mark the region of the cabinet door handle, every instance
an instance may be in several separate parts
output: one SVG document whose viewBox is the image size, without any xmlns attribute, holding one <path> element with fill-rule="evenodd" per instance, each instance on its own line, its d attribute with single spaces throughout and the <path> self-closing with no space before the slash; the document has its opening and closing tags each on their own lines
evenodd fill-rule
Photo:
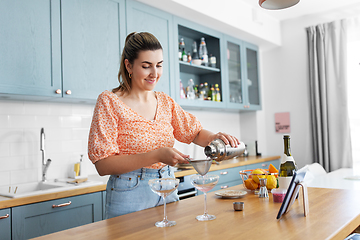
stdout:
<svg viewBox="0 0 360 240">
<path fill-rule="evenodd" d="M 61 89 L 58 89 L 54 92 L 57 94 L 61 94 Z"/>
<path fill-rule="evenodd" d="M 268 166 L 268 164 L 263 164 L 260 166 L 264 167 Z"/>
<path fill-rule="evenodd" d="M 228 185 L 224 185 L 226 186 L 221 186 L 221 189 L 225 189 L 229 187 Z"/>
<path fill-rule="evenodd" d="M 0 216 L 0 220 L 3 219 L 5 219 L 9 217 L 9 214 L 4 215 L 6 216 Z"/>
<path fill-rule="evenodd" d="M 222 172 L 220 172 L 220 175 L 227 175 L 229 173 L 226 171 Z"/>
<path fill-rule="evenodd" d="M 71 95 L 72 91 L 71 93 L 71 90 L 67 90 L 65 93 L 68 95 Z"/>
<path fill-rule="evenodd" d="M 68 206 L 71 204 L 71 201 L 67 202 L 69 203 L 65 203 L 57 205 L 52 205 L 52 208 L 56 208 Z"/>
</svg>

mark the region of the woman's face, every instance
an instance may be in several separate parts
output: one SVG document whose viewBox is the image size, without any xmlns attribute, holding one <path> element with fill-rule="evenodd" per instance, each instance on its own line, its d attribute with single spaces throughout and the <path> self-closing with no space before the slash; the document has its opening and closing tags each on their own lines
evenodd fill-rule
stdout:
<svg viewBox="0 0 360 240">
<path fill-rule="evenodd" d="M 140 51 L 138 57 L 131 66 L 127 59 L 125 61 L 125 65 L 129 73 L 132 75 L 131 88 L 133 90 L 137 89 L 142 90 L 149 91 L 153 90 L 162 74 L 163 70 L 162 68 L 163 62 L 163 52 L 160 48 L 159 50 L 151 51 L 150 50 L 146 51 Z"/>
</svg>

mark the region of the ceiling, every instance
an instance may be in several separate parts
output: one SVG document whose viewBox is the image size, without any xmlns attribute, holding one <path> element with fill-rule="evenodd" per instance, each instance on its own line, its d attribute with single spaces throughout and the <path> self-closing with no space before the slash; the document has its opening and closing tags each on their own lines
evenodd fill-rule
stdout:
<svg viewBox="0 0 360 240">
<path fill-rule="evenodd" d="M 286 9 L 278 10 L 268 10 L 261 8 L 258 4 L 258 0 L 240 0 L 259 9 L 259 11 L 263 11 L 280 21 L 304 16 L 314 14 L 333 11 L 337 14 L 346 15 L 346 16 L 360 14 L 360 0 L 302 0 L 296 5 L 292 7 Z"/>
</svg>

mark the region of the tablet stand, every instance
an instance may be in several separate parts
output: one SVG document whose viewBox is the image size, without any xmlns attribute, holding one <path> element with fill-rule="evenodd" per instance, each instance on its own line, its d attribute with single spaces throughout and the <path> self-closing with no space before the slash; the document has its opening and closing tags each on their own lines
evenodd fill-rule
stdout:
<svg viewBox="0 0 360 240">
<path fill-rule="evenodd" d="M 294 202 L 296 198 L 298 195 L 300 188 L 302 189 L 303 207 L 304 213 L 305 218 L 309 213 L 309 209 L 308 194 L 307 187 L 305 182 L 301 182 L 297 184 L 296 185 L 295 189 L 292 193 L 290 201 L 288 206 L 285 212 L 286 213 L 288 212 L 291 206 Z"/>
</svg>

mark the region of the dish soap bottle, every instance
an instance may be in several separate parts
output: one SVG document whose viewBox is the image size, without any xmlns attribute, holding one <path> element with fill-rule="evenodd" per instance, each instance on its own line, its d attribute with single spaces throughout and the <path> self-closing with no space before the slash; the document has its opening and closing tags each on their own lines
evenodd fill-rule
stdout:
<svg viewBox="0 0 360 240">
<path fill-rule="evenodd" d="M 290 143 L 290 137 L 289 135 L 285 135 L 283 136 L 284 144 L 284 153 L 281 161 L 279 175 L 278 179 L 279 183 L 279 188 L 282 189 L 287 189 L 292 179 L 292 177 L 297 169 L 297 167 L 294 159 L 292 155 L 291 156 Z"/>
</svg>

